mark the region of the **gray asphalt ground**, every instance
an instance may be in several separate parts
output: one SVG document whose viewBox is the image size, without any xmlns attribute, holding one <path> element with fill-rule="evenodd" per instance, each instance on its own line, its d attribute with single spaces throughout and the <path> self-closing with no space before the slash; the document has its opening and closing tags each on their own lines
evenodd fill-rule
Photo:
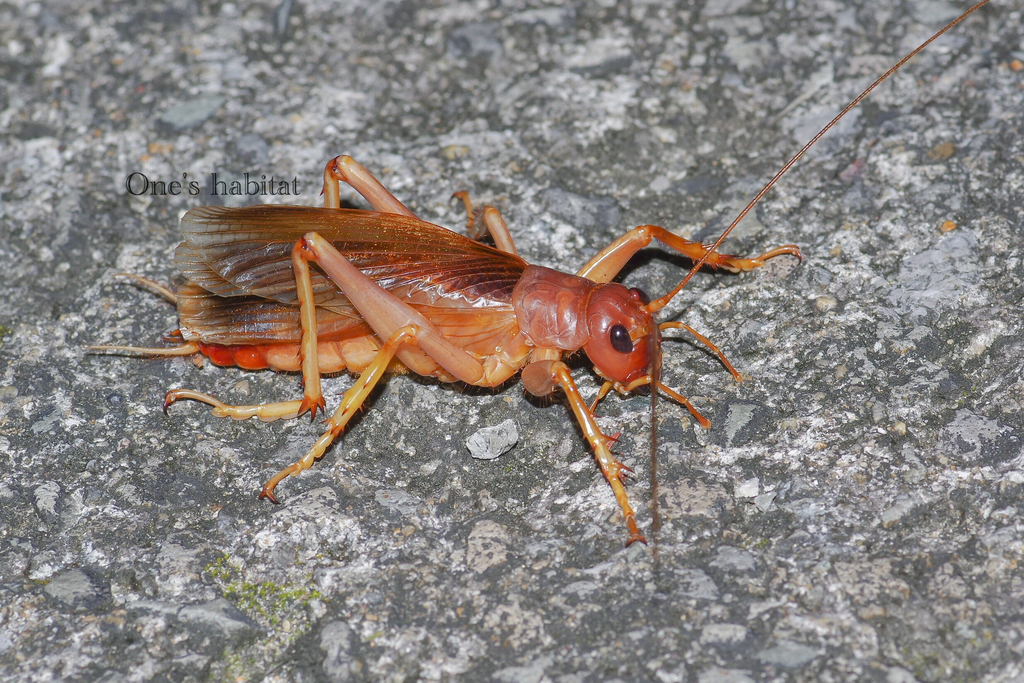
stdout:
<svg viewBox="0 0 1024 683">
<path fill-rule="evenodd" d="M 783 256 L 746 275 L 700 273 L 663 314 L 692 325 L 720 345 L 747 379 L 737 384 L 711 354 L 684 338 L 666 343 L 664 376 L 715 423 L 703 431 L 684 409 L 662 400 L 659 415 L 661 528 L 658 547 L 626 544 L 621 515 L 564 403 L 529 400 L 515 381 L 496 391 L 469 390 L 405 376 L 388 380 L 338 445 L 308 472 L 282 484 L 277 508 L 255 497 L 263 481 L 305 452 L 322 428 L 305 420 L 265 424 L 215 419 L 198 403 L 160 409 L 167 388 L 194 388 L 240 403 L 293 399 L 301 394 L 298 376 L 85 353 L 91 343 L 154 345 L 178 324 L 172 306 L 113 277 L 123 271 L 176 283 L 172 259 L 184 210 L 216 202 L 317 204 L 323 165 L 344 152 L 361 161 L 424 219 L 458 229 L 465 217 L 449 196 L 458 189 L 502 209 L 521 253 L 531 262 L 573 272 L 603 246 L 636 224 L 652 223 L 711 241 L 784 160 L 872 79 L 967 5 L 935 1 L 703 2 L 312 2 L 291 4 L 42 2 L 0 5 L 0 677 L 12 681 L 416 681 L 743 683 L 750 681 L 1016 681 L 1024 679 L 1024 525 L 1021 520 L 1024 338 L 1020 318 L 1024 273 L 1024 35 L 1021 0 L 996 0 L 910 64 L 814 149 L 725 244 L 727 252 L 750 254 L 791 242 L 802 247 L 804 263 Z M 599 408 L 602 429 L 622 435 L 614 450 L 637 474 L 628 492 L 649 532 L 649 399 L 611 396 Z M 625 268 L 623 281 L 657 295 L 675 286 L 690 264 L 653 248 Z M 211 173 L 224 180 L 264 175 L 295 184 L 299 196 L 212 197 Z M 512 420 L 516 445 L 492 461 L 470 456 L 469 437 Z M 199 194 L 131 196 L 124 183 L 135 172 L 152 181 L 197 180 Z M 329 408 L 354 380 L 343 376 L 324 380 Z M 599 386 L 580 357 L 573 366 L 585 397 Z"/>
</svg>

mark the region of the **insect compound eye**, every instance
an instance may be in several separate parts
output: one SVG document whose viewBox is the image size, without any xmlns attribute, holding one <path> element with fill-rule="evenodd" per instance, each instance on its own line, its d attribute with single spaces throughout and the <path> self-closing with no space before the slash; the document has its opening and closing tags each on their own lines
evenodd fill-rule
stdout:
<svg viewBox="0 0 1024 683">
<path fill-rule="evenodd" d="M 638 300 L 641 304 L 645 306 L 649 304 L 651 300 L 649 296 L 643 290 L 639 288 L 634 287 L 629 289 L 630 292 L 634 299 Z"/>
<path fill-rule="evenodd" d="M 609 330 L 611 347 L 619 353 L 627 354 L 632 352 L 634 348 L 633 343 L 626 328 L 622 325 L 615 325 Z"/>
<path fill-rule="evenodd" d="M 651 315 L 625 286 L 617 283 L 609 283 L 595 288 L 587 305 L 587 329 L 590 337 L 583 348 L 601 376 L 622 384 L 627 384 L 646 375 L 651 359 L 649 338 L 653 323 Z"/>
</svg>

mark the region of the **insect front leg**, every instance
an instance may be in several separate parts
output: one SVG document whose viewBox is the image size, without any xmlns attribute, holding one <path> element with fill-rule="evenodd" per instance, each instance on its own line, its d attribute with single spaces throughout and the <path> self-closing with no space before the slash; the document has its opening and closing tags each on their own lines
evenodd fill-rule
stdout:
<svg viewBox="0 0 1024 683">
<path fill-rule="evenodd" d="M 742 381 L 742 375 L 737 371 L 719 348 L 704 336 L 699 333 L 690 326 L 680 322 L 671 321 L 659 324 L 660 330 L 671 329 L 683 329 L 689 332 L 699 341 L 707 347 L 710 351 L 716 355 L 737 381 Z"/>
<path fill-rule="evenodd" d="M 590 413 L 595 413 L 598 403 L 613 389 L 623 395 L 627 395 L 640 386 L 652 384 L 651 376 L 645 376 L 626 385 L 611 381 L 605 381 L 594 400 L 589 407 Z M 711 426 L 711 422 L 698 411 L 686 397 L 660 382 L 656 382 L 659 389 L 675 401 L 686 408 L 703 428 L 708 430 Z M 731 369 L 731 364 L 719 353 L 721 358 Z"/>
<path fill-rule="evenodd" d="M 746 271 L 763 266 L 767 260 L 785 253 L 802 259 L 799 248 L 795 245 L 787 245 L 773 249 L 752 258 L 743 258 L 709 251 L 706 245 L 680 237 L 659 226 L 643 225 L 633 229 L 602 250 L 577 272 L 577 276 L 601 283 L 607 283 L 614 279 L 633 255 L 656 239 L 695 262 L 707 256 L 705 263 L 715 268 L 722 268 L 733 272 Z M 681 327 L 686 329 L 715 353 L 738 381 L 741 377 L 717 346 L 688 326 L 673 324 L 663 324 L 662 327 Z M 703 426 L 707 421 L 686 400 L 682 402 Z M 647 306 L 650 311 L 657 310 L 677 292 L 679 288 L 657 302 L 657 307 Z"/>
<path fill-rule="evenodd" d="M 651 225 L 642 225 L 633 229 L 602 250 L 577 272 L 577 276 L 601 283 L 611 282 L 634 254 L 647 246 L 655 239 L 695 262 L 704 256 L 708 251 L 708 247 L 699 242 L 687 240 L 659 226 Z M 751 258 L 742 258 L 727 254 L 711 253 L 706 261 L 707 265 L 714 268 L 722 268 L 732 272 L 747 271 L 761 266 L 769 259 L 786 253 L 801 259 L 800 249 L 795 245 L 785 245 Z"/>
<path fill-rule="evenodd" d="M 569 369 L 562 361 L 550 359 L 561 354 L 556 350 L 538 349 L 533 358 L 539 358 L 525 367 L 522 374 L 523 384 L 530 393 L 540 396 L 548 395 L 560 387 L 564 393 L 585 437 L 592 447 L 596 459 L 620 506 L 630 535 L 627 545 L 637 541 L 647 543 L 637 526 L 635 514 L 631 506 L 623 484 L 624 474 L 633 471 L 615 459 L 608 446 L 615 440 L 603 434 L 593 414 L 579 393 Z"/>
</svg>

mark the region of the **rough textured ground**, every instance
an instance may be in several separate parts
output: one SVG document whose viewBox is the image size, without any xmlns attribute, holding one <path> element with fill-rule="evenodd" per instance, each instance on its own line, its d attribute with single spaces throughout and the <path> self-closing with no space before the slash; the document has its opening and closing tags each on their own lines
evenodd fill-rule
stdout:
<svg viewBox="0 0 1024 683">
<path fill-rule="evenodd" d="M 0 678 L 7 680 L 492 680 L 502 682 L 1009 681 L 1024 677 L 1024 533 L 1020 500 L 1024 484 L 1024 331 L 1021 327 L 1024 159 L 1024 38 L 1020 0 L 998 0 L 914 62 L 817 147 L 738 231 L 726 248 L 751 253 L 792 241 L 807 255 L 802 266 L 785 257 L 744 276 L 700 274 L 667 312 L 713 337 L 749 379 L 737 384 L 710 355 L 686 341 L 666 344 L 665 375 L 716 423 L 705 432 L 679 407 L 661 403 L 661 548 L 629 547 L 617 507 L 563 405 L 528 401 L 514 382 L 500 391 L 468 391 L 405 377 L 389 380 L 342 442 L 307 474 L 284 483 L 280 508 L 255 499 L 261 482 L 299 456 L 318 434 L 318 425 L 223 422 L 195 403 L 159 410 L 165 389 L 190 386 L 242 403 L 298 397 L 298 377 L 84 353 L 89 343 L 154 343 L 177 323 L 171 306 L 112 277 L 125 270 L 168 282 L 179 214 L 210 196 L 128 196 L 124 178 L 135 171 L 164 182 L 259 174 L 298 181 L 301 196 L 264 199 L 316 205 L 322 164 L 340 152 L 355 155 L 425 219 L 458 227 L 462 212 L 447 198 L 458 188 L 501 208 L 528 260 L 572 271 L 633 224 L 652 223 L 711 240 L 783 160 L 872 78 L 963 7 L 953 2 L 625 2 L 296 2 L 287 17 L 267 4 L 50 2 L 0 6 L 0 643 Z M 610 397 L 599 409 L 606 432 L 623 432 L 616 451 L 638 471 L 630 492 L 646 529 L 648 399 Z M 654 249 L 629 265 L 624 281 L 660 294 L 678 282 L 688 264 Z M 464 444 L 475 432 L 510 419 L 518 430 L 518 445 L 494 460 L 473 459 Z M 598 387 L 581 362 L 576 374 L 587 397 Z M 353 380 L 327 380 L 329 403 Z"/>
</svg>

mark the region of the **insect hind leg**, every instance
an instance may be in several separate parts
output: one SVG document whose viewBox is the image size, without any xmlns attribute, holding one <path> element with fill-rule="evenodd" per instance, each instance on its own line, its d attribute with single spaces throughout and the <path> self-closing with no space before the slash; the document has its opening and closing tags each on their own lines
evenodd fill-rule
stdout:
<svg viewBox="0 0 1024 683">
<path fill-rule="evenodd" d="M 142 347 L 115 345 L 93 345 L 84 347 L 89 351 L 109 352 L 154 357 L 170 357 L 191 356 L 201 352 L 198 343 L 191 342 L 173 347 Z"/>
<path fill-rule="evenodd" d="M 184 389 L 173 389 L 166 394 L 164 404 L 165 414 L 169 406 L 182 399 L 194 400 L 211 405 L 214 416 L 240 420 L 256 417 L 265 422 L 283 419 L 293 419 L 309 411 L 314 419 L 318 410 L 323 410 L 325 406 L 320 379 L 316 329 L 316 314 L 309 266 L 300 240 L 292 250 L 292 263 L 295 276 L 297 297 L 300 305 L 301 347 L 301 367 L 304 389 L 303 399 L 299 400 L 252 405 L 229 405 L 206 393 Z"/>
</svg>

